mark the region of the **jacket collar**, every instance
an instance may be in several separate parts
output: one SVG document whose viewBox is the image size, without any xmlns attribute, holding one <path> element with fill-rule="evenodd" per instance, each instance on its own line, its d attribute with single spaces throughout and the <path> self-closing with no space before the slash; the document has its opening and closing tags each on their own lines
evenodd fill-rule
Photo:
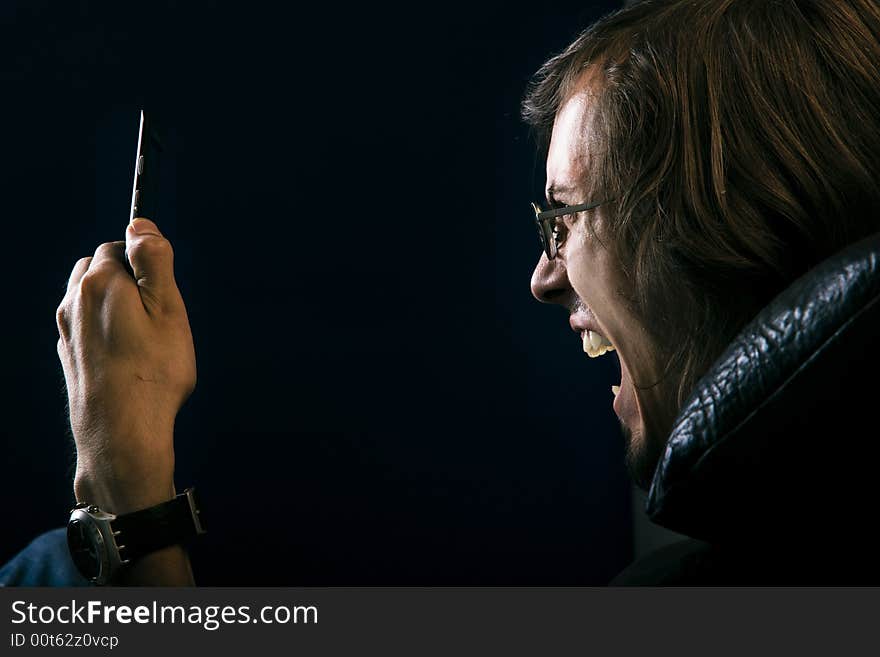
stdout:
<svg viewBox="0 0 880 657">
<path fill-rule="evenodd" d="M 757 532 L 783 536 L 859 530 L 860 507 L 873 503 L 875 470 L 880 466 L 880 431 L 875 420 L 880 401 L 878 382 L 858 383 L 863 373 L 880 380 L 880 233 L 851 246 L 814 268 L 778 296 L 742 331 L 699 383 L 676 421 L 648 494 L 647 511 L 654 522 L 694 537 L 712 541 L 740 540 Z"/>
</svg>

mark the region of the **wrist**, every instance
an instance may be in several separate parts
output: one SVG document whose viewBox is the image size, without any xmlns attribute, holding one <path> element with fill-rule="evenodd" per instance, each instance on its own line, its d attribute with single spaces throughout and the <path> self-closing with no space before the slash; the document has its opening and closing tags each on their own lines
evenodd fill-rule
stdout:
<svg viewBox="0 0 880 657">
<path fill-rule="evenodd" d="M 74 492 L 77 502 L 85 502 L 96 505 L 115 514 L 124 514 L 153 506 L 172 499 L 176 494 L 173 479 L 173 454 L 170 459 L 143 461 L 134 463 L 121 461 L 97 463 L 93 461 L 78 461 L 74 484 Z"/>
<path fill-rule="evenodd" d="M 151 507 L 121 514 L 87 503 L 80 503 L 72 510 L 67 531 L 69 549 L 75 565 L 86 578 L 99 585 L 112 584 L 135 585 L 139 584 L 180 585 L 192 584 L 192 577 L 184 545 L 194 538 L 206 532 L 195 490 L 190 487 L 185 493 Z"/>
</svg>

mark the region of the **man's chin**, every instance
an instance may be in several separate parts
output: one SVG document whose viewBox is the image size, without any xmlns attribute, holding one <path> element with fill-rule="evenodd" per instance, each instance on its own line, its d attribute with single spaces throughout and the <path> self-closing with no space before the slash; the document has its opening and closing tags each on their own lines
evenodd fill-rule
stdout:
<svg viewBox="0 0 880 657">
<path fill-rule="evenodd" d="M 656 468 L 662 454 L 663 444 L 652 444 L 660 442 L 647 440 L 643 431 L 633 431 L 621 422 L 621 428 L 625 445 L 625 463 L 629 474 L 635 485 L 640 489 L 647 492 L 652 482 Z"/>
</svg>

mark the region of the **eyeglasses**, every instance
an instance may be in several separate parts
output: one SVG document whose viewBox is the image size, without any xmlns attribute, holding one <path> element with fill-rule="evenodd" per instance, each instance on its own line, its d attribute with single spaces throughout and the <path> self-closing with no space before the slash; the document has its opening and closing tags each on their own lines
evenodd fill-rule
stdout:
<svg viewBox="0 0 880 657">
<path fill-rule="evenodd" d="M 604 202 L 594 202 L 585 204 L 566 206 L 545 211 L 536 203 L 530 203 L 535 213 L 535 220 L 543 250 L 550 261 L 556 257 L 558 250 L 565 238 L 556 219 L 560 217 L 592 209 L 600 206 Z"/>
</svg>

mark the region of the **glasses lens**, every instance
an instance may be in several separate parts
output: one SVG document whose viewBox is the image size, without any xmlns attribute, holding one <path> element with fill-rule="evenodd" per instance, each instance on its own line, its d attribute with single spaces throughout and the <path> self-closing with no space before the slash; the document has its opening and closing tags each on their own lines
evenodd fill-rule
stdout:
<svg viewBox="0 0 880 657">
<path fill-rule="evenodd" d="M 552 220 L 545 220 L 540 222 L 541 225 L 542 241 L 548 259 L 552 259 L 556 257 L 557 251 L 557 244 L 555 236 L 552 233 Z"/>
<path fill-rule="evenodd" d="M 538 233 L 542 248 L 549 259 L 553 259 L 556 255 L 556 242 L 552 233 L 551 220 L 543 220 L 538 217 L 538 214 L 543 211 L 540 205 L 532 203 L 532 207 L 535 213 L 535 220 Z"/>
<path fill-rule="evenodd" d="M 536 219 L 536 226 L 538 234 L 542 249 L 546 251 L 547 247 L 547 243 L 545 234 L 542 222 Z"/>
</svg>

